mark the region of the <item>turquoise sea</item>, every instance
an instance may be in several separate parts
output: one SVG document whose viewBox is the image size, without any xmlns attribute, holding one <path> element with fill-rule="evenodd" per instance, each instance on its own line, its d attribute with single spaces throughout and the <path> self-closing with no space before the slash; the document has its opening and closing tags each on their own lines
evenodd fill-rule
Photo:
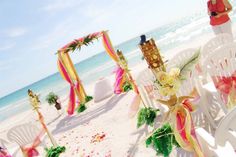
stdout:
<svg viewBox="0 0 236 157">
<path fill-rule="evenodd" d="M 145 33 L 148 38 L 152 37 L 156 40 L 161 51 L 163 53 L 189 40 L 193 40 L 203 34 L 211 33 L 212 31 L 208 23 L 208 17 L 206 17 L 205 12 L 201 12 L 190 16 L 188 16 L 177 21 L 167 24 Z M 43 103 L 45 101 L 45 97 L 51 90 L 61 96 L 66 92 L 69 92 L 69 87 L 67 83 L 62 79 L 58 72 L 43 79 L 4 97 L 0 98 L 0 121 L 2 121 L 9 117 L 26 110 L 31 108 L 27 96 L 27 90 L 31 89 L 37 93 L 40 94 L 40 98 Z M 110 75 L 115 68 L 115 64 L 104 51 L 94 56 L 87 59 L 75 65 L 80 77 L 82 81 L 85 85 L 90 83 L 96 80 L 101 77 L 105 76 Z M 117 49 L 121 49 L 128 60 L 130 68 L 136 64 L 142 61 L 141 58 L 142 58 L 141 53 L 138 48 L 138 44 L 140 40 L 139 36 L 142 34 L 137 34 L 137 37 L 131 39 L 114 47 Z M 235 16 L 231 16 L 233 22 L 236 21 Z"/>
</svg>

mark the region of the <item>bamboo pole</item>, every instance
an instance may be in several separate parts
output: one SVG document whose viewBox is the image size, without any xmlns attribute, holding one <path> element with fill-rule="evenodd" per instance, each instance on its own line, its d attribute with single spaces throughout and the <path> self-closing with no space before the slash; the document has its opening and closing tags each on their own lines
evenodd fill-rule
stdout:
<svg viewBox="0 0 236 157">
<path fill-rule="evenodd" d="M 71 77 L 70 72 L 69 74 L 66 64 L 65 66 L 65 61 L 63 57 L 62 57 L 60 53 L 62 52 L 59 52 L 58 55 L 59 59 L 60 59 L 64 66 L 66 71 L 67 71 L 69 77 L 73 84 L 74 84 L 74 81 Z M 77 95 L 80 100 L 83 99 L 83 98 L 79 92 L 78 90 L 75 90 L 76 95 Z"/>
<path fill-rule="evenodd" d="M 57 147 L 58 145 L 56 142 L 56 141 L 53 137 L 51 133 L 48 129 L 45 123 L 42 115 L 38 109 L 37 107 L 36 109 L 35 109 L 37 113 L 41 124 L 44 128 L 50 140 L 54 147 Z"/>
<path fill-rule="evenodd" d="M 72 61 L 68 53 L 64 54 L 67 56 L 70 66 L 76 77 L 76 80 L 79 84 L 82 90 L 82 93 L 80 93 L 84 95 L 80 97 L 82 97 L 82 100 L 81 100 L 83 104 L 85 102 L 85 98 L 87 95 L 83 86 L 83 84 L 82 84 L 80 79 L 77 73 L 73 63 L 72 62 Z"/>
<path fill-rule="evenodd" d="M 49 138 L 54 147 L 58 146 L 55 140 L 50 132 L 47 127 L 44 121 L 43 115 L 40 113 L 39 108 L 39 104 L 40 102 L 38 96 L 35 94 L 30 90 L 28 90 L 28 94 L 30 99 L 31 104 L 33 108 L 37 113 L 39 118 L 39 120 L 42 126 Z"/>
</svg>

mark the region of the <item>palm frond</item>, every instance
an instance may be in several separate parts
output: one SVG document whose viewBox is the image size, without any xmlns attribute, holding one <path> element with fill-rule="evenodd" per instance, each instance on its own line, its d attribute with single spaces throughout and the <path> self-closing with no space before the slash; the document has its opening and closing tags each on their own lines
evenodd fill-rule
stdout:
<svg viewBox="0 0 236 157">
<path fill-rule="evenodd" d="M 200 58 L 200 49 L 198 49 L 193 55 L 193 56 L 178 66 L 180 70 L 180 79 L 183 80 L 184 80 L 187 74 L 191 71 L 192 71 L 192 70 L 198 62 Z"/>
</svg>

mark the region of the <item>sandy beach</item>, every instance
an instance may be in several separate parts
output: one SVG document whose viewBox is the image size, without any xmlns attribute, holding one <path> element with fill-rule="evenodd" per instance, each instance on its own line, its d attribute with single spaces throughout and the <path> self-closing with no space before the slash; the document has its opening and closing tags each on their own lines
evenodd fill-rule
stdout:
<svg viewBox="0 0 236 157">
<path fill-rule="evenodd" d="M 155 151 L 150 148 L 145 147 L 144 137 L 150 132 L 151 128 L 145 128 L 136 129 L 136 117 L 132 118 L 129 118 L 128 113 L 131 102 L 134 96 L 134 92 L 132 91 L 119 95 L 114 95 L 98 103 L 90 102 L 88 104 L 88 108 L 85 112 L 68 117 L 66 113 L 67 100 L 68 92 L 61 98 L 63 108 L 60 116 L 55 108 L 46 104 L 41 104 L 41 110 L 49 129 L 52 133 L 58 144 L 66 147 L 66 152 L 62 155 L 65 157 L 132 157 L 141 157 L 146 156 L 147 152 L 149 157 L 155 156 Z M 7 140 L 6 135 L 8 129 L 15 125 L 28 122 L 32 122 L 40 127 L 39 123 L 38 123 L 36 114 L 33 110 L 28 110 L 0 123 L 0 137 Z M 208 34 L 188 43 L 185 43 L 169 51 L 164 53 L 165 59 L 169 59 L 176 53 L 187 48 L 198 48 L 213 36 Z M 140 71 L 147 67 L 147 65 L 144 60 L 143 63 L 130 68 L 133 77 L 136 78 Z M 84 87 L 89 95 L 93 95 L 93 91 L 95 82 Z M 103 136 L 102 140 L 98 142 L 92 140 L 96 135 Z M 16 145 L 12 144 L 8 144 L 9 151 L 12 151 L 16 149 Z M 109 79 L 113 84 L 114 80 L 114 75 L 110 75 Z M 49 140 L 45 139 L 47 146 L 51 146 Z M 21 156 L 21 152 L 19 151 L 16 157 Z M 175 152 L 173 152 L 173 156 L 176 156 Z"/>
</svg>

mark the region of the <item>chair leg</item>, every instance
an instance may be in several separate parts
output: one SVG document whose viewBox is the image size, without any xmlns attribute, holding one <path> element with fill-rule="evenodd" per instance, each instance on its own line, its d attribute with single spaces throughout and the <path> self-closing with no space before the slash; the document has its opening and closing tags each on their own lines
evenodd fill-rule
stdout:
<svg viewBox="0 0 236 157">
<path fill-rule="evenodd" d="M 217 92 L 216 97 L 219 102 L 222 109 L 225 114 L 229 113 L 228 112 L 228 110 L 220 97 L 220 93 L 219 95 Z"/>
<path fill-rule="evenodd" d="M 203 96 L 201 97 L 203 97 L 200 103 L 200 106 L 204 114 L 209 121 L 211 125 L 215 130 L 217 127 L 216 123 L 215 123 L 213 118 L 212 117 L 209 112 L 209 110 L 206 105 L 207 104 L 202 103 L 204 102 L 208 102 L 207 98 Z"/>
</svg>

